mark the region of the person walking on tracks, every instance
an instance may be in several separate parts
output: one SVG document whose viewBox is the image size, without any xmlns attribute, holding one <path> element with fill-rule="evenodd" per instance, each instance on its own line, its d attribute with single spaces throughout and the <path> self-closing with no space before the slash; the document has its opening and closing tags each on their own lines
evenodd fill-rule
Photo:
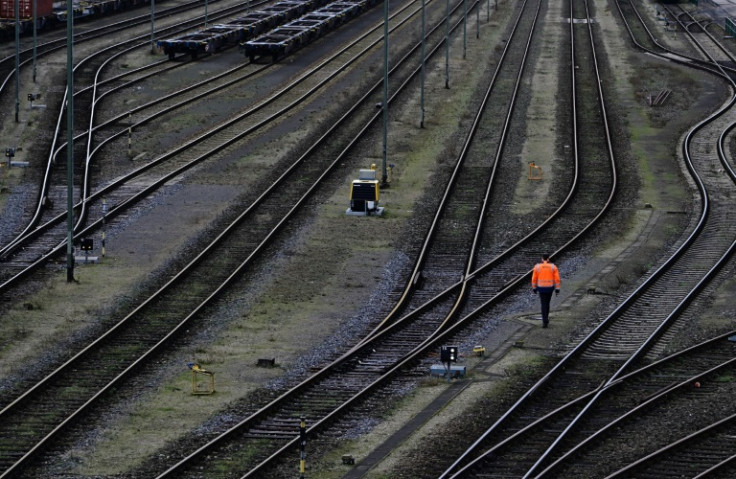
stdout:
<svg viewBox="0 0 736 479">
<path fill-rule="evenodd" d="M 547 328 L 549 321 L 549 312 L 551 299 L 553 292 L 559 295 L 561 283 L 558 267 L 549 261 L 550 257 L 548 253 L 542 256 L 542 262 L 535 265 L 532 276 L 532 284 L 533 292 L 539 295 L 541 303 L 541 308 L 543 328 Z"/>
</svg>

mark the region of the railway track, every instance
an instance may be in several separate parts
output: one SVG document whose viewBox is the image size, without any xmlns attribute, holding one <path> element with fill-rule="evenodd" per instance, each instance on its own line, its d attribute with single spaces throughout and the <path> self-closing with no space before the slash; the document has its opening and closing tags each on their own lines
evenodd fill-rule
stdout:
<svg viewBox="0 0 736 479">
<path fill-rule="evenodd" d="M 546 376 L 536 384 L 474 444 L 473 449 L 484 441 L 497 442 L 467 464 L 459 468 L 466 456 L 455 462 L 443 477 L 474 477 L 489 470 L 526 477 L 570 477 L 584 469 L 588 475 L 594 463 L 604 470 L 613 468 L 611 456 L 601 452 L 582 460 L 583 451 L 593 446 L 580 437 L 596 436 L 603 424 L 620 426 L 615 419 L 624 407 L 645 400 L 658 390 L 656 382 L 647 378 L 639 387 L 636 400 L 623 396 L 606 397 L 609 387 L 635 365 L 660 356 L 684 322 L 681 318 L 683 311 L 724 266 L 731 256 L 734 245 L 725 225 L 732 220 L 727 207 L 717 199 L 733 187 L 733 176 L 714 172 L 707 165 L 719 159 L 706 153 L 717 140 L 734 122 L 727 106 L 694 129 L 686 140 L 684 153 L 704 196 L 699 225 L 671 259 L 654 273 L 610 316 Z M 671 384 L 663 389 L 683 391 L 703 372 L 702 359 L 686 363 L 690 366 L 679 377 L 687 377 L 674 388 Z M 732 364 L 714 350 L 712 360 L 719 368 L 730 369 Z M 617 429 L 614 444 L 625 443 L 630 436 Z M 680 461 L 671 456 L 673 477 L 683 471 L 673 464 Z M 588 396 L 566 395 L 565 391 L 589 391 Z M 661 461 L 659 470 L 647 472 L 658 478 L 666 466 Z M 733 347 L 721 336 L 720 340 L 728 355 Z M 630 466 L 619 471 L 622 478 L 638 467 Z M 528 426 L 519 425 L 519 416 L 532 423 Z M 572 448 L 559 460 L 562 446 Z M 630 425 L 642 418 L 631 414 Z M 662 374 L 671 382 L 677 375 Z M 616 446 L 603 448 L 609 455 Z M 692 402 L 694 398 L 676 399 Z M 599 404 L 605 396 L 606 405 Z M 726 234 L 713 234 L 717 230 Z"/>
<path fill-rule="evenodd" d="M 66 192 L 65 180 L 54 179 L 51 175 L 64 176 L 63 168 L 56 166 L 57 162 L 65 164 L 57 157 L 66 150 L 62 138 L 63 130 L 62 118 L 65 113 L 61 108 L 55 125 L 48 127 L 54 131 L 50 136 L 44 134 L 44 140 L 32 145 L 30 156 L 38 155 L 46 158 L 46 165 L 39 179 L 39 190 L 36 207 L 27 209 L 20 223 L 22 231 L 4 232 L 4 243 L 0 253 L 7 261 L 7 253 L 21 246 L 26 247 L 27 239 L 37 237 L 51 226 L 45 219 L 57 217 L 64 212 Z M 77 110 L 88 113 L 94 110 L 85 107 L 85 96 L 96 95 L 96 82 L 85 84 L 81 77 L 82 72 L 97 70 L 91 63 L 97 60 L 103 64 L 115 56 L 110 52 L 113 47 L 122 50 L 118 55 L 131 51 L 139 51 L 148 45 L 145 35 L 140 35 L 93 54 L 78 62 L 76 67 L 78 80 L 75 84 L 79 89 L 74 96 L 78 99 Z M 97 40 L 150 21 L 150 17 L 139 17 L 132 21 L 128 21 L 87 32 L 80 37 L 80 42 Z M 75 149 L 75 158 L 86 158 L 84 168 L 77 168 L 75 178 L 79 185 L 89 188 L 88 169 L 90 157 L 82 142 Z M 29 249 L 25 255 L 25 259 L 18 259 L 11 263 L 22 265 L 43 256 L 59 243 L 52 241 Z M 44 43 L 39 49 L 38 59 L 48 59 L 54 52 L 65 48 L 65 40 L 57 40 Z M 177 64 L 169 65 L 162 61 L 152 63 L 148 68 L 141 68 L 116 77 L 132 84 L 131 77 L 151 68 L 158 68 L 165 70 L 177 68 Z M 198 24 L 198 20 L 190 20 L 159 29 L 160 34 L 181 32 Z M 9 95 L 8 81 L 12 78 L 14 66 L 13 58 L 9 57 L 2 61 L 3 68 L 11 69 L 0 89 L 0 95 Z M 243 5 L 226 8 L 212 15 L 212 19 L 225 18 L 245 9 Z M 183 11 L 180 6 L 161 13 L 163 17 L 173 16 L 192 9 L 197 5 L 188 4 Z M 2 276 L 6 280 L 13 274 L 11 269 Z M 48 98 L 49 108 L 53 109 L 55 100 Z M 21 65 L 27 67 L 31 58 L 25 58 Z M 114 80 L 100 81 L 101 85 L 110 85 Z M 65 92 L 59 99 L 57 105 L 64 103 Z M 26 57 L 31 55 L 32 49 L 22 51 Z M 89 133 L 80 133 L 78 138 L 84 139 Z M 82 114 L 74 117 L 80 123 Z M 84 210 L 78 220 L 84 221 Z M 88 127 L 81 131 L 89 131 Z"/>
<path fill-rule="evenodd" d="M 358 363 L 353 365 L 357 371 L 362 371 L 364 375 L 369 370 L 384 370 L 391 369 L 387 375 L 396 374 L 396 368 L 406 364 L 407 359 L 412 362 L 420 360 L 422 356 L 426 356 L 429 348 L 437 347 L 441 339 L 453 338 L 452 334 L 457 334 L 465 327 L 482 318 L 481 308 L 470 314 L 452 328 L 450 333 L 441 332 L 437 337 L 431 337 L 408 353 L 405 359 L 401 357 L 400 351 L 411 346 L 411 342 L 403 338 L 419 338 L 423 337 L 416 330 L 417 326 L 422 330 L 432 330 L 436 328 L 438 332 L 442 331 L 441 326 L 455 315 L 451 312 L 453 303 L 457 307 L 460 290 L 466 287 L 470 288 L 470 284 L 455 283 L 444 292 L 435 296 L 432 300 L 421 307 L 415 309 L 400 321 L 389 326 L 384 329 L 365 340 L 358 347 L 359 358 L 344 357 L 334 363 L 330 367 L 341 374 L 345 374 L 344 370 L 346 362 Z M 202 470 L 218 470 L 223 467 L 222 462 L 232 463 L 244 460 L 237 452 L 243 448 L 247 450 L 252 454 L 252 448 L 248 449 L 248 445 L 242 443 L 252 436 L 262 439 L 269 434 L 283 439 L 288 436 L 288 430 L 282 429 L 289 426 L 288 415 L 295 413 L 295 408 L 289 406 L 286 395 L 261 409 L 255 414 L 193 453 L 178 464 L 158 477 L 180 476 L 184 474 L 196 476 Z M 279 467 L 271 464 L 282 454 L 289 452 L 293 454 L 297 439 L 293 438 L 290 442 L 283 445 L 280 450 L 260 464 L 249 470 L 245 477 L 252 477 L 265 475 L 286 474 L 282 469 L 279 473 L 273 471 Z M 328 420 L 333 421 L 332 415 L 318 421 L 309 430 L 310 435 L 323 433 L 329 437 L 330 432 L 324 432 L 324 422 Z M 323 370 L 315 376 L 324 381 L 317 386 L 317 390 L 329 389 L 331 385 Z M 517 271 L 517 279 L 508 289 L 517 289 L 520 283 L 524 284 L 528 278 L 522 274 L 520 279 Z M 580 191 L 589 191 L 598 190 L 600 195 L 599 183 L 590 182 Z M 269 414 L 269 409 L 282 407 L 286 412 L 275 417 Z M 469 186 L 474 182 L 458 181 L 457 185 L 453 182 L 452 187 L 463 189 L 460 185 Z M 366 387 L 366 391 L 382 385 L 375 379 L 370 386 Z M 298 387 L 299 398 L 305 394 L 301 389 L 307 387 L 306 381 Z M 391 367 L 391 362 L 386 363 L 384 358 L 394 356 L 393 362 L 398 365 Z M 351 403 L 365 401 L 361 395 L 351 399 Z M 522 16 L 529 22 L 534 16 L 528 13 Z M 441 258 L 440 264 L 447 268 L 447 259 Z M 490 303 L 497 303 L 502 295 L 498 294 Z M 595 223 L 595 214 L 593 220 L 588 217 L 588 226 Z M 539 239 L 533 233 L 528 240 Z M 389 339 L 382 339 L 389 342 L 384 345 L 380 339 L 384 337 Z M 314 399 L 316 395 L 316 391 L 308 395 Z M 470 258 L 476 249 L 470 248 Z M 519 254 L 516 250 L 508 255 Z M 575 231 L 578 235 L 582 234 L 579 229 Z M 366 358 L 366 349 L 371 351 Z M 571 210 L 574 205 L 566 204 Z M 446 206 L 452 206 L 454 199 Z M 605 205 L 606 201 L 602 201 L 601 208 Z M 473 279 L 468 279 L 467 283 L 472 283 Z M 510 40 L 509 45 L 513 44 L 515 40 Z M 258 434 L 250 433 L 254 429 Z M 513 58 L 520 58 L 517 53 Z M 460 198 L 467 198 L 463 193 Z M 520 34 L 521 40 L 526 36 Z M 612 183 L 610 176 L 607 182 Z M 520 249 L 517 245 L 513 250 Z M 485 265 L 489 270 L 491 265 Z M 242 469 L 248 469 L 243 464 Z M 565 231 L 568 235 L 571 231 Z M 453 218 L 451 213 L 448 217 Z M 380 378 L 381 383 L 385 380 Z M 435 234 L 430 235 L 434 238 Z"/>
<path fill-rule="evenodd" d="M 344 69 L 367 56 L 380 39 L 376 39 L 377 25 L 351 44 L 296 80 L 278 90 L 274 87 L 269 97 L 254 99 L 251 107 L 233 114 L 216 126 L 197 132 L 182 145 L 130 171 L 119 168 L 130 168 L 130 159 L 125 154 L 125 139 L 131 128 L 156 128 L 155 122 L 163 122 L 190 106 L 195 101 L 205 101 L 212 95 L 247 81 L 271 82 L 264 75 L 270 67 L 246 64 L 236 67 L 214 77 L 157 99 L 113 118 L 85 128 L 88 133 L 80 133 L 76 138 L 79 142 L 75 149 L 80 157 L 85 159 L 79 181 L 86 188 L 80 192 L 82 198 L 75 207 L 77 220 L 75 238 L 79 238 L 100 228 L 103 220 L 103 200 L 106 206 L 106 221 L 112 219 L 174 177 L 198 165 L 225 149 L 232 148 L 291 112 L 315 95 Z M 6 291 L 63 251 L 65 240 L 65 186 L 54 188 L 56 195 L 47 194 L 37 206 L 37 219 L 30 224 L 43 222 L 33 230 L 29 225 L 18 238 L 0 249 L 0 256 L 11 268 L 6 269 L 0 291 Z M 122 91 L 160 72 L 177 71 L 180 65 L 167 62 L 156 62 L 139 70 L 138 77 L 121 83 L 122 79 L 133 74 L 113 77 L 77 92 L 89 94 L 96 88 L 105 88 L 107 95 Z M 48 172 L 56 171 L 59 177 L 66 175 L 62 168 L 52 169 L 55 164 L 60 163 L 66 147 L 64 143 L 51 154 Z M 111 171 L 116 177 L 99 177 L 96 181 L 105 185 L 90 191 L 90 169 L 94 165 L 94 171 Z M 414 9 L 400 9 L 395 15 L 417 15 Z M 91 211 L 95 221 L 85 227 L 87 211 Z M 49 178 L 46 183 L 64 185 L 63 181 Z M 104 132 L 116 125 L 118 129 L 107 136 Z M 121 84 L 114 88 L 105 86 L 113 82 Z M 100 99 L 88 110 L 94 112 Z M 124 127 L 119 126 L 120 122 L 128 122 Z M 406 17 L 395 28 L 406 22 Z"/>
<path fill-rule="evenodd" d="M 499 149 L 500 151 L 500 148 Z M 472 263 L 471 262 L 471 264 L 472 264 Z"/>
<path fill-rule="evenodd" d="M 125 33 L 133 28 L 151 24 L 150 12 L 143 15 L 87 30 L 75 34 L 75 45 L 93 42 L 108 38 L 112 35 Z M 2 81 L 0 85 L 0 95 L 9 90 L 14 80 L 15 62 L 15 52 L 6 46 L 3 50 L 6 56 L 0 60 L 0 77 Z M 41 62 L 46 55 L 66 49 L 66 34 L 62 35 L 58 38 L 47 40 L 53 34 L 46 34 L 36 46 L 36 59 Z M 156 12 L 156 20 L 162 20 L 201 8 L 201 2 L 190 2 L 172 7 L 161 9 Z M 171 35 L 194 28 L 203 22 L 200 18 L 190 20 L 162 28 L 158 31 L 158 35 Z M 29 40 L 24 39 L 19 50 L 19 62 L 21 67 L 31 67 L 34 53 Z M 213 12 L 213 20 L 219 18 L 226 18 L 243 11 L 244 6 L 238 6 L 224 8 L 220 11 Z M 139 41 L 144 40 L 147 35 L 140 35 Z M 212 4 L 217 5 L 217 0 L 213 0 Z"/>
<path fill-rule="evenodd" d="M 427 271 L 426 277 L 423 273 L 421 277 L 425 277 L 429 278 L 429 282 L 424 284 L 431 285 L 436 289 L 434 294 L 428 296 L 436 299 L 438 295 L 437 291 L 440 291 L 443 287 L 448 289 L 455 290 L 461 287 L 457 284 L 443 277 L 443 268 L 449 264 L 453 266 L 447 269 L 453 271 L 458 270 L 457 266 L 461 262 L 456 258 L 444 258 L 447 259 L 451 259 L 452 261 L 448 263 L 439 261 L 436 263 L 445 265 L 435 269 L 433 274 L 428 274 L 433 271 L 425 266 L 417 271 L 422 272 Z M 478 305 L 485 305 L 488 298 L 494 297 L 494 288 L 498 288 L 491 286 L 486 289 L 485 295 L 475 294 L 477 295 L 470 295 L 470 298 L 483 298 L 483 300 L 473 304 L 469 309 L 472 310 L 478 309 Z M 529 252 L 527 257 L 523 261 L 519 261 L 517 265 L 508 269 L 509 273 L 509 276 L 514 276 L 511 272 L 516 271 L 516 276 L 518 277 L 520 271 L 523 277 L 525 260 L 527 265 L 528 265 L 529 258 L 536 257 L 537 249 L 533 253 Z M 469 265 L 468 274 L 464 276 L 464 279 L 476 278 L 476 273 L 473 261 L 468 261 L 464 261 Z M 414 312 L 420 311 L 422 308 L 422 301 L 418 301 L 407 309 Z M 593 210 L 588 218 L 595 217 L 595 212 L 598 210 Z M 365 367 L 377 367 L 380 369 L 381 365 L 373 364 Z M 565 233 L 570 234 L 576 230 L 574 227 Z M 554 247 L 554 242 L 550 240 L 550 246 Z M 503 281 L 502 284 L 508 283 L 508 279 Z M 448 307 L 452 302 L 453 301 L 448 301 Z M 466 201 L 466 204 L 473 203 L 469 201 Z M 493 254 L 489 254 L 489 258 L 493 256 Z M 590 171 L 586 167 L 586 171 Z M 455 272 L 451 274 L 456 274 Z"/>
<path fill-rule="evenodd" d="M 304 189 L 291 186 L 278 185 L 280 189 L 264 193 L 259 201 L 255 202 L 240 218 L 240 228 L 243 228 L 242 233 L 237 232 L 238 225 L 237 221 L 217 239 L 219 243 L 231 242 L 230 246 L 220 244 L 216 252 L 214 244 L 207 253 L 218 258 L 227 258 L 232 266 L 224 265 L 220 262 L 208 265 L 203 263 L 201 259 L 196 259 L 189 265 L 193 270 L 187 273 L 194 281 L 204 282 L 197 285 L 190 281 L 188 285 L 179 285 L 179 292 L 172 292 L 167 306 L 162 294 L 154 295 L 155 299 L 151 299 L 130 316 L 135 319 L 123 321 L 109 332 L 105 337 L 101 337 L 92 347 L 80 352 L 76 357 L 81 363 L 71 360 L 34 388 L 38 391 L 50 387 L 54 383 L 63 389 L 71 378 L 63 374 L 72 374 L 76 377 L 85 376 L 85 381 L 75 381 L 81 389 L 83 384 L 87 384 L 90 392 L 97 391 L 88 401 L 93 403 L 100 395 L 104 394 L 105 388 L 100 386 L 111 372 L 118 375 L 118 379 L 125 377 L 127 371 L 134 369 L 137 363 L 145 359 L 145 355 L 141 357 L 142 351 L 156 342 L 162 331 L 170 335 L 175 334 L 177 328 L 184 327 L 188 320 L 176 326 L 176 317 L 182 307 L 181 297 L 189 297 L 190 304 L 194 305 L 198 302 L 191 290 L 202 290 L 199 301 L 214 297 L 218 291 L 208 293 L 201 288 L 204 283 L 213 284 L 215 276 L 206 268 L 215 268 L 226 275 L 230 274 L 230 279 L 223 278 L 222 288 L 237 275 L 237 270 L 244 267 L 244 262 L 233 271 L 236 264 L 254 253 L 248 253 L 255 247 L 262 247 L 274 233 L 264 230 L 265 238 L 254 240 L 252 233 L 258 229 L 252 213 L 263 201 L 273 205 L 281 205 L 286 208 L 287 216 L 294 212 L 299 203 L 304 201 L 316 186 L 312 186 L 299 201 L 294 197 L 287 198 L 283 196 L 270 199 L 269 195 L 293 194 Z M 13 404 L 6 406 L 5 413 L 17 407 L 30 407 L 36 410 L 50 409 L 59 415 L 60 424 L 56 427 L 59 431 L 76 416 L 75 408 L 80 406 L 79 399 L 84 400 L 82 396 L 72 397 L 63 408 L 60 404 L 44 406 L 44 398 L 61 397 L 47 391 L 32 401 L 30 397 L 18 397 Z M 327 174 L 323 164 L 310 162 L 309 168 L 303 168 L 298 171 L 299 178 L 293 178 L 298 183 L 303 183 L 305 177 L 311 170 L 316 176 L 317 184 L 319 184 L 319 177 Z M 92 366 L 96 361 L 95 357 L 107 364 L 110 358 L 115 356 L 114 351 L 124 352 L 125 357 L 119 356 L 117 374 L 111 364 L 104 368 Z M 154 329 L 145 331 L 128 324 L 144 319 Z M 48 430 L 48 426 L 34 424 L 31 429 L 37 431 Z M 242 241 L 251 241 L 251 249 L 243 250 Z M 71 416 L 63 419 L 62 409 L 72 412 Z M 317 157 L 328 159 L 333 155 L 317 153 Z M 279 220 L 280 216 L 273 215 L 277 224 L 283 224 L 285 219 Z M 154 303 L 158 303 L 156 309 L 159 313 L 143 309 L 155 306 Z M 282 176 L 282 181 L 290 181 L 288 172 Z M 131 360 L 135 361 L 124 371 L 119 368 L 129 364 Z M 200 308 L 188 307 L 193 311 L 189 317 L 196 315 L 196 310 Z M 158 340 L 159 347 L 166 343 L 165 338 Z M 84 367 L 88 374 L 81 374 L 79 367 Z M 194 271 L 197 267 L 206 269 L 198 273 Z M 13 473 L 13 469 L 7 469 L 5 475 Z M 103 370 L 107 372 L 101 377 L 97 374 Z M 261 219 L 271 221 L 270 217 Z M 176 282 L 172 279 L 171 286 Z M 189 294 L 182 293 L 190 290 Z M 44 437 L 41 442 L 47 441 Z"/>
</svg>

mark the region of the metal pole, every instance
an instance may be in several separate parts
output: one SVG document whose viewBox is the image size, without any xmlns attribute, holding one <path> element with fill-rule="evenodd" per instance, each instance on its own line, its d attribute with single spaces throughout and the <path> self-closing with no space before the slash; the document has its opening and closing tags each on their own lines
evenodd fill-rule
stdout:
<svg viewBox="0 0 736 479">
<path fill-rule="evenodd" d="M 388 59 L 389 51 L 389 25 L 388 21 L 389 17 L 389 0 L 384 0 L 384 73 L 383 96 L 383 102 L 382 106 L 383 110 L 383 148 L 382 171 L 382 184 L 387 185 L 387 141 L 388 119 L 388 71 L 389 63 Z"/>
<path fill-rule="evenodd" d="M 129 114 L 129 118 L 128 137 L 128 158 L 132 160 L 132 114 Z"/>
<path fill-rule="evenodd" d="M 102 198 L 102 225 L 101 248 L 101 256 L 105 258 L 106 252 L 106 215 L 107 209 L 106 198 Z"/>
<path fill-rule="evenodd" d="M 480 3 L 477 4 L 476 15 L 476 39 L 480 38 L 479 37 L 479 27 L 480 19 L 479 21 L 481 5 Z"/>
<path fill-rule="evenodd" d="M 445 36 L 446 52 L 446 82 L 445 87 L 449 89 L 449 32 L 450 28 L 449 25 L 450 17 L 449 13 L 450 11 L 450 7 L 449 0 L 446 0 L 446 32 Z"/>
<path fill-rule="evenodd" d="M 155 43 L 154 39 L 155 23 L 155 0 L 151 0 L 151 53 L 154 54 L 155 52 Z"/>
<path fill-rule="evenodd" d="M 67 1 L 67 232 L 67 282 L 74 282 L 73 231 L 73 203 L 74 141 L 74 116 L 73 107 L 74 103 L 73 74 L 73 1 Z"/>
<path fill-rule="evenodd" d="M 36 83 L 37 65 L 37 0 L 34 0 L 32 8 L 33 8 L 32 14 L 33 18 L 33 77 L 32 79 L 34 83 Z"/>
<path fill-rule="evenodd" d="M 306 443 L 306 423 L 305 416 L 302 414 L 300 424 L 300 437 L 299 441 L 300 453 L 300 479 L 304 479 L 305 475 L 306 451 L 305 453 Z"/>
<path fill-rule="evenodd" d="M 467 41 L 467 1 L 463 0 L 463 59 L 466 59 Z"/>
<path fill-rule="evenodd" d="M 20 29 L 19 6 L 20 0 L 15 0 L 14 8 L 15 20 L 15 119 L 16 123 L 19 122 L 19 52 L 19 39 Z"/>
<path fill-rule="evenodd" d="M 205 14 L 204 25 L 206 29 L 208 22 L 208 0 L 205 0 Z"/>
<path fill-rule="evenodd" d="M 421 55 L 421 92 L 420 97 L 421 109 L 420 128 L 424 128 L 425 106 L 425 96 L 424 98 L 425 90 L 425 45 L 426 27 L 426 23 L 425 8 L 426 0 L 422 0 L 422 32 Z"/>
</svg>

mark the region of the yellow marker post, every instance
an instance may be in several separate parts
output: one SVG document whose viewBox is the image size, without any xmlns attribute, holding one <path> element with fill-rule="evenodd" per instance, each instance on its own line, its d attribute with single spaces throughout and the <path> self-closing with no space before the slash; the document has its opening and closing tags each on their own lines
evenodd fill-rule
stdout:
<svg viewBox="0 0 736 479">
<path fill-rule="evenodd" d="M 542 180 L 543 172 L 541 167 L 537 166 L 534 162 L 530 162 L 529 165 L 528 179 L 531 180 Z"/>
<path fill-rule="evenodd" d="M 214 377 L 214 373 L 206 370 L 197 364 L 189 364 L 189 366 L 192 371 L 192 395 L 209 395 L 215 393 Z"/>
<path fill-rule="evenodd" d="M 300 437 L 299 441 L 300 451 L 300 479 L 305 479 L 305 471 L 306 455 L 305 451 L 306 443 L 306 419 L 304 415 L 302 415 L 300 425 Z"/>
</svg>

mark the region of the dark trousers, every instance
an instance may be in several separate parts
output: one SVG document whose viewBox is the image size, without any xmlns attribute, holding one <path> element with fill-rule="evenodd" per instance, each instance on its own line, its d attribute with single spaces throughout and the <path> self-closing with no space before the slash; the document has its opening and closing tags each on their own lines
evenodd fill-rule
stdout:
<svg viewBox="0 0 736 479">
<path fill-rule="evenodd" d="M 541 308 L 542 320 L 544 324 L 547 324 L 549 320 L 549 316 L 550 304 L 551 300 L 554 290 L 544 291 L 540 289 L 538 292 L 540 298 L 541 304 Z"/>
</svg>

